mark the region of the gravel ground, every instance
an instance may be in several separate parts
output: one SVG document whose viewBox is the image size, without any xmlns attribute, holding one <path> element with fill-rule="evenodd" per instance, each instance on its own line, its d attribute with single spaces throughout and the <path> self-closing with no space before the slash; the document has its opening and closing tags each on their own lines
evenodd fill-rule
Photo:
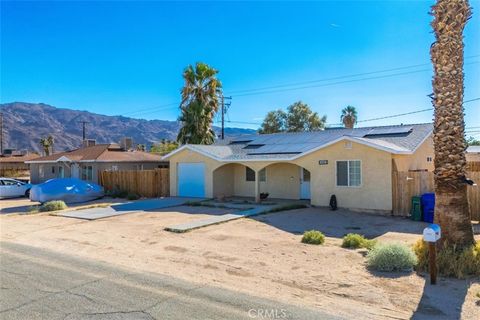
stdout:
<svg viewBox="0 0 480 320">
<path fill-rule="evenodd" d="M 415 274 L 371 273 L 365 267 L 365 251 L 344 249 L 340 247 L 342 236 L 349 232 L 361 233 L 382 241 L 398 241 L 411 244 L 419 238 L 424 225 L 404 219 L 382 217 L 339 210 L 334 212 L 319 208 L 302 209 L 265 215 L 250 219 L 242 219 L 181 234 L 168 233 L 162 229 L 166 226 L 204 218 L 212 214 L 222 214 L 232 212 L 225 209 L 198 207 L 177 207 L 158 211 L 135 213 L 94 221 L 87 221 L 44 215 L 16 215 L 0 216 L 1 241 L 27 245 L 105 262 L 132 270 L 152 272 L 175 277 L 196 283 L 220 287 L 302 306 L 312 307 L 342 317 L 360 319 L 432 319 L 476 319 L 480 311 L 479 300 L 475 295 L 480 291 L 479 279 L 459 280 L 440 279 L 437 287 L 430 286 L 422 276 Z M 313 246 L 300 243 L 301 233 L 308 229 L 319 229 L 327 235 L 326 244 L 322 246 Z"/>
</svg>

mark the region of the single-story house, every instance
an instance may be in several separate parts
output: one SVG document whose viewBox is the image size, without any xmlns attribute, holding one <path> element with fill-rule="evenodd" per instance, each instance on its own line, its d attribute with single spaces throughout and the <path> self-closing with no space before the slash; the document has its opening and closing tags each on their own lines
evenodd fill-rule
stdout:
<svg viewBox="0 0 480 320">
<path fill-rule="evenodd" d="M 39 155 L 35 153 L 16 153 L 14 152 L 10 154 L 0 156 L 0 176 L 5 176 L 25 179 L 28 180 L 29 178 L 29 165 L 24 162 L 27 161 L 33 160 L 39 157 Z"/>
<path fill-rule="evenodd" d="M 163 161 L 160 155 L 134 150 L 126 150 L 116 143 L 109 144 L 98 144 L 81 148 L 71 151 L 63 152 L 38 158 L 30 161 L 25 161 L 30 165 L 31 179 L 32 183 L 40 183 L 53 178 L 70 177 L 74 177 L 93 182 L 98 184 L 99 178 L 99 172 L 107 170 L 146 170 L 158 168 L 163 168 L 168 166 L 168 162 Z"/>
<path fill-rule="evenodd" d="M 221 140 L 212 145 L 185 145 L 163 157 L 170 162 L 170 195 L 175 196 L 206 197 L 253 197 L 259 202 L 261 192 L 269 193 L 270 198 L 297 199 L 310 199 L 311 205 L 328 206 L 331 195 L 336 195 L 339 207 L 376 211 L 392 212 L 392 171 L 432 171 L 434 154 L 432 134 L 433 128 L 431 123 L 347 129 L 342 127 L 313 132 L 244 135 L 228 140 Z"/>
<path fill-rule="evenodd" d="M 469 146 L 466 151 L 466 157 L 467 161 L 472 162 L 480 162 L 480 146 Z"/>
</svg>

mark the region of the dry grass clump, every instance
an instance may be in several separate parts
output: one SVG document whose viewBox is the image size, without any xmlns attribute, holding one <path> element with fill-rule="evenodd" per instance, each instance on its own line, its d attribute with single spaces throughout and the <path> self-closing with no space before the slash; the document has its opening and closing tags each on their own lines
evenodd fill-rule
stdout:
<svg viewBox="0 0 480 320">
<path fill-rule="evenodd" d="M 462 278 L 469 276 L 480 276 L 480 242 L 477 243 L 466 248 L 458 248 L 445 243 L 442 249 L 437 250 L 437 261 L 438 273 L 443 276 L 449 277 Z M 427 272 L 429 268 L 428 261 L 428 244 L 421 239 L 414 244 L 413 249 L 418 259 L 417 270 Z"/>
</svg>

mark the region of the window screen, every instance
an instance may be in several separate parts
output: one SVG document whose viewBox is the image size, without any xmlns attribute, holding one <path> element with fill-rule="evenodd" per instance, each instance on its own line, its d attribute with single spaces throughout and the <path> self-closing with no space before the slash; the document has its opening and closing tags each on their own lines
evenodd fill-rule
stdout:
<svg viewBox="0 0 480 320">
<path fill-rule="evenodd" d="M 337 161 L 337 186 L 361 186 L 361 162 L 358 160 L 351 160 L 349 161 Z"/>
<path fill-rule="evenodd" d="M 265 168 L 259 171 L 259 180 L 262 182 L 266 182 L 266 170 Z"/>
<path fill-rule="evenodd" d="M 346 161 L 338 161 L 337 164 L 337 186 L 348 186 L 348 162 Z"/>
<path fill-rule="evenodd" d="M 246 167 L 246 181 L 255 181 L 255 171 L 253 170 L 248 167 Z"/>
</svg>

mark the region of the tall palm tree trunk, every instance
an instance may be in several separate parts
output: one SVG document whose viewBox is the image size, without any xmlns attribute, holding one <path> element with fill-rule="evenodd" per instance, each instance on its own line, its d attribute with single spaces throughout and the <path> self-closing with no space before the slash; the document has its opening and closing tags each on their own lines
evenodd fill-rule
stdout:
<svg viewBox="0 0 480 320">
<path fill-rule="evenodd" d="M 433 88 L 433 103 L 435 111 L 434 128 L 435 169 L 434 173 L 436 198 L 435 213 L 435 221 L 441 225 L 443 241 L 460 246 L 467 246 L 474 242 L 473 234 L 467 198 L 467 185 L 464 181 L 466 165 L 465 150 L 463 97 L 464 93 L 463 52 L 463 30 L 471 14 L 468 0 L 438 0 L 432 8 L 434 19 L 431 24 L 435 33 L 436 41 L 432 46 L 430 52 L 434 69 Z"/>
</svg>

